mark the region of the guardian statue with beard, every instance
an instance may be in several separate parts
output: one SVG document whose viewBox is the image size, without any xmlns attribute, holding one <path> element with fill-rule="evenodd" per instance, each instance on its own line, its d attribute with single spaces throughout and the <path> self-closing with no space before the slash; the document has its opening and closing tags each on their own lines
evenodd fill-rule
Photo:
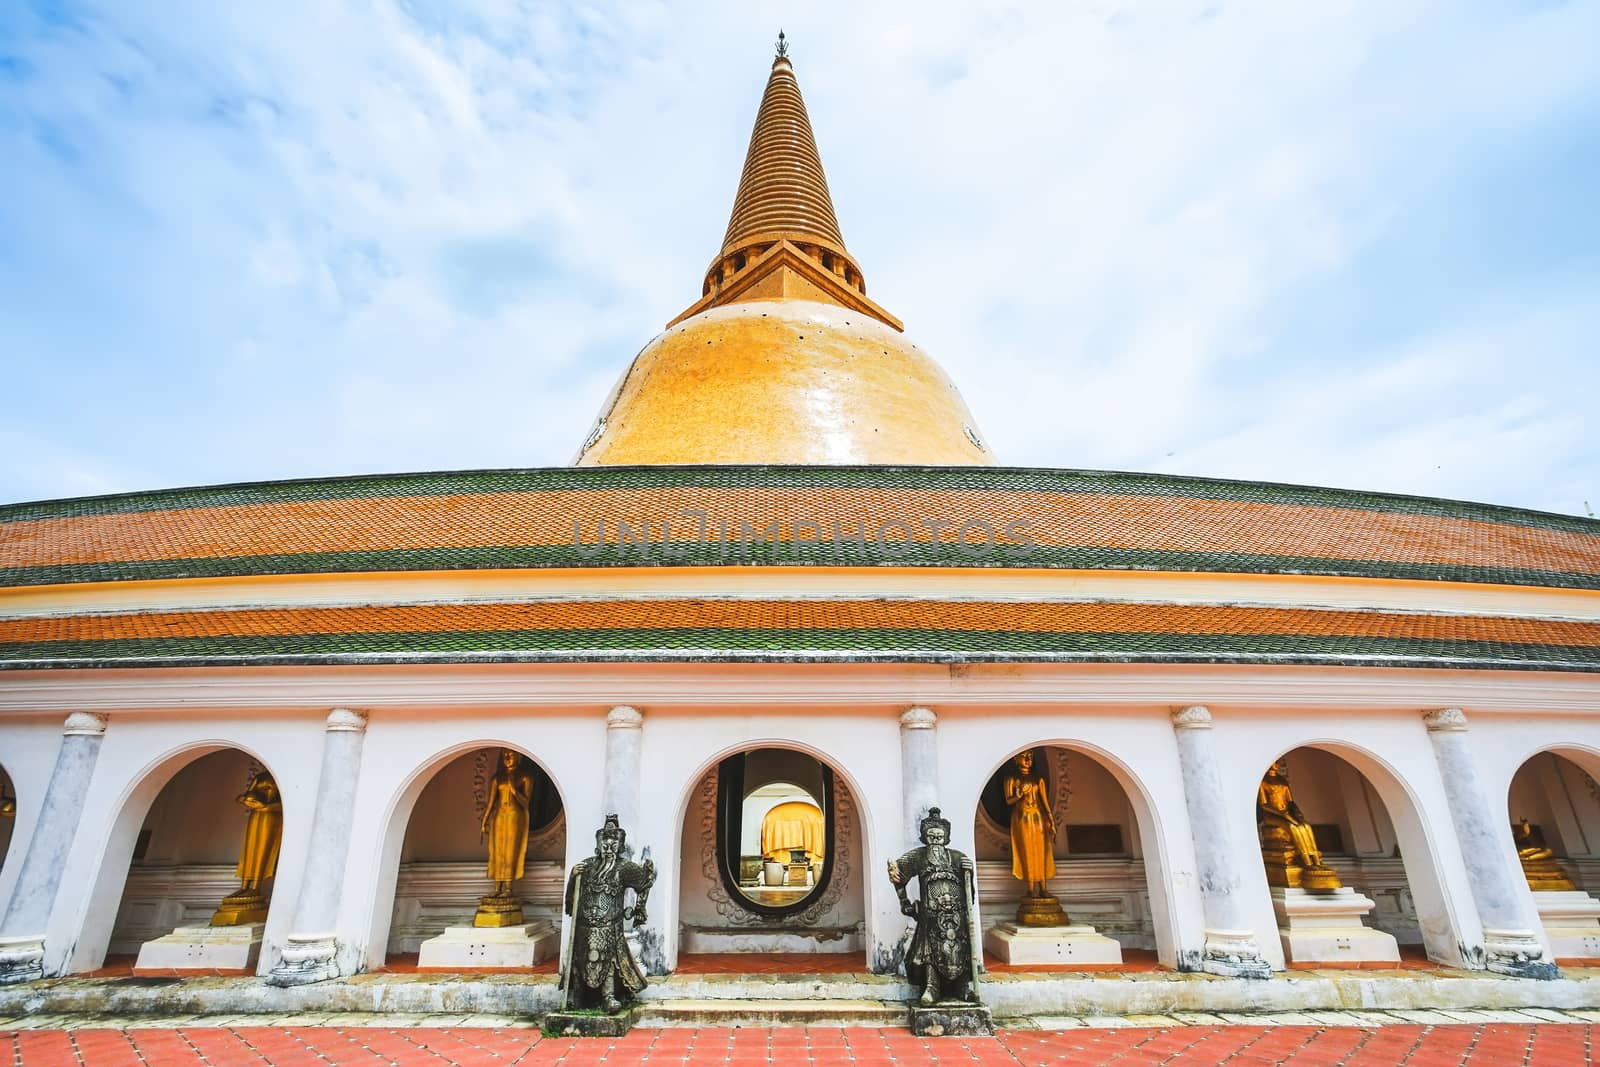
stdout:
<svg viewBox="0 0 1600 1067">
<path fill-rule="evenodd" d="M 902 912 L 916 921 L 915 931 L 906 958 L 906 973 L 914 986 L 921 986 L 920 1004 L 925 1007 L 937 1004 L 977 1004 L 977 969 L 972 932 L 972 906 L 975 902 L 975 866 L 968 856 L 948 846 L 951 827 L 935 806 L 920 823 L 922 845 L 889 863 L 889 876 L 898 894 Z M 909 900 L 906 885 L 913 877 L 919 881 L 919 901 Z"/>
<path fill-rule="evenodd" d="M 647 984 L 634 959 L 624 935 L 628 920 L 640 926 L 647 920 L 646 901 L 657 874 L 651 860 L 635 863 L 624 856 L 625 833 L 614 814 L 610 814 L 596 836 L 596 854 L 574 866 L 567 880 L 564 910 L 572 918 L 570 948 L 563 962 L 564 1007 L 568 1012 L 599 1008 L 614 1015 Z M 633 905 L 625 905 L 625 892 L 631 889 L 636 894 Z"/>
</svg>

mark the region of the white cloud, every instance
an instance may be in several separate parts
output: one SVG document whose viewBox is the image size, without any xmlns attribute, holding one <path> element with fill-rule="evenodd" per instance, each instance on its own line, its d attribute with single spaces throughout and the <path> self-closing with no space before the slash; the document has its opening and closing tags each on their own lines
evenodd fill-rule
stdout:
<svg viewBox="0 0 1600 1067">
<path fill-rule="evenodd" d="M 105 488 L 380 470 L 556 464 L 568 461 L 612 381 L 646 339 L 690 301 L 721 237 L 776 27 L 787 28 L 846 235 L 877 297 L 957 380 L 1001 459 L 1023 465 L 1132 467 L 1445 493 L 1574 510 L 1600 446 L 1580 405 L 1596 374 L 1576 358 L 1596 323 L 1573 290 L 1512 269 L 1481 282 L 1501 295 L 1491 321 L 1481 292 L 1463 293 L 1458 323 L 1419 316 L 1392 277 L 1364 284 L 1367 261 L 1456 180 L 1579 120 L 1600 91 L 1582 47 L 1600 27 L 1586 4 L 1509 13 L 1438 4 L 915 5 L 697 5 L 307 3 L 104 6 L 77 30 L 42 28 L 20 45 L 32 71 L 10 105 L 35 143 L 45 129 L 77 146 L 75 167 L 30 149 L 22 190 L 51 189 L 35 237 L 61 279 L 111 292 L 98 336 L 67 331 L 45 310 L 0 315 L 0 342 L 27 363 L 25 432 L 106 471 Z M 1336 283 L 1371 329 L 1363 339 L 1331 339 L 1285 326 Z M 127 385 L 138 402 L 87 399 L 91 433 L 57 401 L 67 372 Z M 0 469 L 0 498 L 50 494 L 13 456 Z M 64 268 L 90 256 L 123 266 L 95 282 Z M 1452 225 L 1476 225 L 1465 200 Z"/>
</svg>

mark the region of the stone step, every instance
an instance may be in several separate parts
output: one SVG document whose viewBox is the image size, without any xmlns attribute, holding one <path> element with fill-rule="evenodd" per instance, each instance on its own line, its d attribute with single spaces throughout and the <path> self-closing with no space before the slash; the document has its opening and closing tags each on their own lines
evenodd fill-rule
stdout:
<svg viewBox="0 0 1600 1067">
<path fill-rule="evenodd" d="M 911 987 L 903 978 L 842 973 L 797 975 L 781 974 L 681 974 L 653 980 L 640 998 L 646 1001 L 697 1000 L 763 1000 L 801 1002 L 830 1000 L 904 1002 L 912 995 Z"/>
<path fill-rule="evenodd" d="M 874 1000 L 829 1000 L 807 1001 L 758 999 L 735 1000 L 682 998 L 645 1002 L 640 1005 L 636 1025 L 642 1028 L 695 1027 L 770 1027 L 774 1026 L 861 1027 L 906 1027 L 909 1015 L 906 1005 Z"/>
</svg>

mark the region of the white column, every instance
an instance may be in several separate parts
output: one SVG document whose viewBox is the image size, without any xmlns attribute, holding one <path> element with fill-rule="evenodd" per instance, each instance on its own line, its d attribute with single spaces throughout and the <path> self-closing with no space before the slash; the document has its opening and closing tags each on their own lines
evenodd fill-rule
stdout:
<svg viewBox="0 0 1600 1067">
<path fill-rule="evenodd" d="M 1499 817 L 1481 787 L 1467 739 L 1468 721 L 1462 709 L 1446 708 L 1423 714 L 1463 858 L 1468 881 L 1483 929 L 1485 966 L 1491 971 L 1521 977 L 1548 979 L 1560 976 L 1554 964 L 1544 958 L 1543 944 L 1524 919 L 1523 898 L 1527 888 L 1520 869 L 1513 869 L 1508 858 L 1514 854 L 1503 839 L 1511 833 L 1501 799 Z"/>
<path fill-rule="evenodd" d="M 1212 717 L 1207 707 L 1191 706 L 1171 714 L 1176 737 L 1185 798 L 1193 838 L 1205 924 L 1201 970 L 1230 977 L 1270 978 L 1271 966 L 1263 959 L 1249 922 L 1229 831 L 1224 789 L 1212 732 Z"/>
<path fill-rule="evenodd" d="M 25 854 L 19 876 L 0 925 L 0 985 L 43 978 L 45 933 L 107 726 L 107 716 L 76 711 L 66 717 L 57 760 Z"/>
<path fill-rule="evenodd" d="M 367 721 L 366 713 L 336 708 L 327 717 L 323 756 L 308 849 L 292 927 L 279 963 L 266 978 L 271 985 L 300 985 L 338 976 L 336 928 L 354 817 L 355 798 Z"/>
<path fill-rule="evenodd" d="M 637 843 L 640 795 L 643 714 L 638 709 L 628 706 L 612 707 L 605 718 L 607 728 L 602 791 L 603 813 L 618 815 L 620 824 L 627 833 L 627 852 L 633 854 Z"/>
<path fill-rule="evenodd" d="M 903 840 L 892 854 L 898 856 L 900 850 L 913 847 L 919 842 L 920 824 L 930 808 L 940 805 L 938 794 L 938 768 L 936 738 L 937 715 L 929 708 L 918 706 L 907 709 L 899 716 L 900 728 L 902 775 Z"/>
</svg>

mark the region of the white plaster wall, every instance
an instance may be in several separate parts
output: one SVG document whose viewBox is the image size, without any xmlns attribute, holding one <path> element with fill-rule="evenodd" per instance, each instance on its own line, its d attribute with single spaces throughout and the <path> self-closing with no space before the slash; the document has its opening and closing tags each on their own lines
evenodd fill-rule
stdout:
<svg viewBox="0 0 1600 1067">
<path fill-rule="evenodd" d="M 297 887 L 305 857 L 319 761 L 305 758 L 307 752 L 320 753 L 323 714 L 315 712 L 263 714 L 209 709 L 187 709 L 165 713 L 142 712 L 111 716 L 47 931 L 46 973 L 75 972 L 99 967 L 103 961 L 127 876 L 136 837 L 160 792 L 182 769 L 200 757 L 220 749 L 238 748 L 272 771 L 284 800 L 284 838 L 279 860 L 277 886 Z M 280 941 L 290 922 L 289 893 L 275 892 L 265 931 L 269 945 Z M 226 811 L 226 822 L 236 831 L 235 810 Z M 261 969 L 269 968 L 272 955 L 264 950 Z"/>
<path fill-rule="evenodd" d="M 407 828 L 419 798 L 441 769 L 482 747 L 512 747 L 534 759 L 561 794 L 566 814 L 565 869 L 594 852 L 594 832 L 603 822 L 601 803 L 607 707 L 496 707 L 444 709 L 388 708 L 371 711 L 363 749 L 349 861 L 337 929 L 341 967 L 347 971 L 382 966 L 388 945 L 400 859 Z M 469 773 L 467 817 L 471 818 Z"/>
<path fill-rule="evenodd" d="M 1283 957 L 1258 840 L 1256 802 L 1260 779 L 1274 759 L 1303 746 L 1321 747 L 1349 762 L 1371 784 L 1387 812 L 1397 838 L 1428 956 L 1454 966 L 1467 963 L 1462 947 L 1482 945 L 1482 933 L 1436 763 L 1420 711 L 1275 714 L 1269 710 L 1213 707 L 1215 739 L 1233 815 L 1232 842 L 1255 933 L 1261 948 L 1274 967 L 1283 967 Z"/>
<path fill-rule="evenodd" d="M 940 791 L 951 817 L 955 847 L 972 853 L 976 812 L 983 787 L 991 775 L 1020 750 L 1041 745 L 1061 745 L 1098 761 L 1121 788 L 1132 809 L 1145 860 L 1152 925 L 1159 961 L 1177 967 L 1181 952 L 1199 953 L 1203 947 L 1203 916 L 1177 750 L 1167 707 L 1124 708 L 1004 706 L 986 708 L 937 706 Z"/>
<path fill-rule="evenodd" d="M 9 843 L 0 862 L 0 916 L 7 906 L 38 816 L 62 739 L 61 730 L 67 711 L 59 714 L 10 714 L 0 717 L 0 762 L 9 776 L 13 792 L 17 798 L 16 818 L 9 821 Z"/>
<path fill-rule="evenodd" d="M 696 787 L 707 770 L 732 753 L 760 747 L 793 748 L 827 762 L 850 790 L 860 817 L 861 869 L 864 873 L 864 912 L 868 965 L 886 966 L 907 927 L 886 874 L 886 862 L 905 849 L 898 840 L 901 815 L 898 711 L 839 708 L 677 707 L 658 709 L 641 700 L 628 701 L 645 711 L 642 740 L 641 825 L 638 840 L 652 852 L 660 873 L 649 907 L 652 936 L 659 938 L 660 958 L 645 962 L 670 969 L 677 965 L 681 866 L 686 852 L 698 856 L 698 844 L 682 840 L 686 813 Z"/>
</svg>

